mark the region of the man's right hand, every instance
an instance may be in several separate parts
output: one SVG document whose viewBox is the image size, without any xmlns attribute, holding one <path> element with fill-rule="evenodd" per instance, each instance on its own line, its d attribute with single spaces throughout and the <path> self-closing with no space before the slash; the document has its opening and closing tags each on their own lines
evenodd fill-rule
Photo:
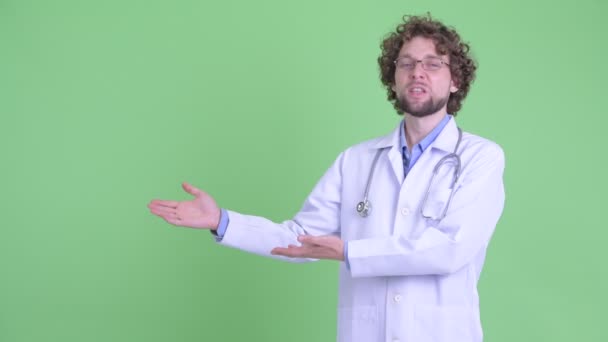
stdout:
<svg viewBox="0 0 608 342">
<path fill-rule="evenodd" d="M 148 205 L 151 213 L 160 217 L 169 223 L 178 226 L 217 230 L 220 218 L 220 210 L 214 199 L 207 193 L 187 183 L 183 183 L 182 186 L 184 190 L 195 197 L 193 200 L 187 201 L 152 200 Z"/>
</svg>

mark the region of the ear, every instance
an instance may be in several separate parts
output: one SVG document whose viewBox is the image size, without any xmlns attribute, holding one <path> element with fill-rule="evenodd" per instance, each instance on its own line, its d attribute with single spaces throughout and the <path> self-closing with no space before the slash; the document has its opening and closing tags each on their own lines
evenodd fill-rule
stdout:
<svg viewBox="0 0 608 342">
<path fill-rule="evenodd" d="M 391 90 L 394 92 L 396 92 L 395 85 L 396 84 L 392 84 L 391 86 Z"/>
<path fill-rule="evenodd" d="M 450 92 L 453 93 L 457 92 L 460 89 L 457 86 L 455 81 L 453 80 L 451 80 L 450 83 Z"/>
</svg>

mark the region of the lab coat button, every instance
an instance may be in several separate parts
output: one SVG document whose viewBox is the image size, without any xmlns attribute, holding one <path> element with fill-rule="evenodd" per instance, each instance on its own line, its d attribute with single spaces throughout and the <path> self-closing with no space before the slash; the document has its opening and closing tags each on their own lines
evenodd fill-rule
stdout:
<svg viewBox="0 0 608 342">
<path fill-rule="evenodd" d="M 402 296 L 400 295 L 395 295 L 394 297 L 394 301 L 396 302 L 400 302 L 402 300 Z"/>
<path fill-rule="evenodd" d="M 410 213 L 410 209 L 407 207 L 403 207 L 401 210 L 401 214 L 404 216 L 408 216 Z"/>
</svg>

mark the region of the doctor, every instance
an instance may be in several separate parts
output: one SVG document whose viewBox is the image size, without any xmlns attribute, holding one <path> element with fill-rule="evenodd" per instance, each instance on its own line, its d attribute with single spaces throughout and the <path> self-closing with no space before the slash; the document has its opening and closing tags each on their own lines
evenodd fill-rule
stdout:
<svg viewBox="0 0 608 342">
<path fill-rule="evenodd" d="M 340 260 L 340 281 L 337 340 L 343 342 L 407 341 L 412 342 L 478 342 L 483 340 L 477 285 L 484 262 L 487 247 L 503 208 L 504 198 L 503 182 L 504 154 L 497 144 L 472 134 L 461 132 L 454 119 L 474 77 L 476 66 L 468 54 L 469 46 L 461 40 L 457 32 L 428 16 L 405 16 L 403 22 L 382 42 L 379 60 L 381 79 L 396 110 L 405 117 L 388 135 L 355 145 L 342 152 L 320 180 L 293 219 L 280 223 L 219 208 L 213 198 L 203 191 L 185 183 L 182 188 L 195 197 L 190 201 L 153 200 L 149 205 L 150 211 L 173 225 L 211 230 L 220 244 L 267 256 L 298 262 L 325 259 Z"/>
</svg>

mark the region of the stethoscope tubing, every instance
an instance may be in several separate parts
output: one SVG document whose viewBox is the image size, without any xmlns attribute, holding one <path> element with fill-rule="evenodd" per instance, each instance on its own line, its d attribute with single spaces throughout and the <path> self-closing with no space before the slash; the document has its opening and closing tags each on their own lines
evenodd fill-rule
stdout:
<svg viewBox="0 0 608 342">
<path fill-rule="evenodd" d="M 383 149 L 379 149 L 376 153 L 370 171 L 366 185 L 363 201 L 358 203 L 356 209 L 361 217 L 367 217 L 371 210 L 371 204 L 368 199 L 369 192 L 373 179 L 373 175 L 375 171 L 377 162 L 379 158 L 382 153 Z"/>
<path fill-rule="evenodd" d="M 455 165 L 452 181 L 450 195 L 442 213 L 436 220 L 441 220 L 446 216 L 448 208 L 454 194 L 455 185 L 459 178 L 461 173 L 461 160 L 459 154 L 457 153 L 462 139 L 462 130 L 458 126 L 458 138 L 453 152 L 441 158 L 437 163 L 433 169 L 432 175 L 420 208 L 420 212 L 423 217 L 432 219 L 434 218 L 424 214 L 424 209 L 426 205 L 435 176 L 437 175 L 440 168 L 447 160 L 451 159 L 455 160 L 456 167 Z M 363 200 L 357 204 L 356 210 L 361 217 L 366 217 L 369 215 L 371 208 L 371 203 L 369 200 L 369 194 L 378 160 L 384 149 L 379 149 L 376 153 L 368 177 L 364 194 Z"/>
</svg>

